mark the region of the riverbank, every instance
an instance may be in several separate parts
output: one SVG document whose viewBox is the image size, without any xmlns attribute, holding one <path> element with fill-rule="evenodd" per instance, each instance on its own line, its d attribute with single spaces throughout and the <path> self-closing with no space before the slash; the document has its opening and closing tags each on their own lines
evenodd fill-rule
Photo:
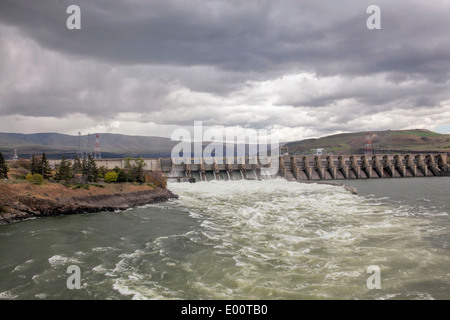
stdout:
<svg viewBox="0 0 450 320">
<path fill-rule="evenodd" d="M 110 211 L 123 210 L 153 203 L 163 202 L 173 198 L 177 198 L 177 196 L 167 189 L 159 188 L 153 188 L 147 185 L 121 184 L 95 184 L 78 186 L 74 185 L 66 185 L 55 183 L 47 183 L 43 185 L 34 185 L 24 181 L 14 183 L 2 181 L 0 184 L 0 224 L 4 224 L 37 217 L 42 217 L 82 213 L 92 213 L 104 211 Z"/>
</svg>

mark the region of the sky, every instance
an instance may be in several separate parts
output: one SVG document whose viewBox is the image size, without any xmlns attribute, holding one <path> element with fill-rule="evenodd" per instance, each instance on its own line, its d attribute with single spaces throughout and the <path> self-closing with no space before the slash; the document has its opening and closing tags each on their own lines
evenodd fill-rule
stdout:
<svg viewBox="0 0 450 320">
<path fill-rule="evenodd" d="M 282 141 L 291 141 L 345 132 L 420 128 L 450 134 L 450 0 L 369 1 L 361 0 L 294 1 L 250 0 L 213 1 L 203 0 L 68 0 L 0 0 L 0 132 L 34 133 L 39 132 L 56 132 L 74 135 L 100 132 L 169 137 L 177 128 L 191 128 L 195 121 L 201 121 L 205 128 L 230 128 L 238 132 L 276 129 Z M 66 23 L 71 14 L 66 13 L 68 5 L 77 5 L 81 10 L 80 30 L 68 30 Z M 380 6 L 380 29 L 368 29 L 366 23 L 371 14 L 366 9 L 373 4 Z"/>
</svg>

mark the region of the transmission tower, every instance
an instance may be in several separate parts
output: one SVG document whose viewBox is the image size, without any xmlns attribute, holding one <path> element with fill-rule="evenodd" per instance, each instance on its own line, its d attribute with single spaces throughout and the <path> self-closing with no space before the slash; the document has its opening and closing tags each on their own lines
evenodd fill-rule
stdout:
<svg viewBox="0 0 450 320">
<path fill-rule="evenodd" d="M 87 138 L 87 143 L 85 156 L 88 157 L 89 155 L 93 156 L 93 154 L 92 150 L 93 150 L 91 142 L 91 137 L 90 133 L 88 133 Z"/>
<path fill-rule="evenodd" d="M 384 130 L 379 132 L 377 139 L 376 137 L 375 148 L 375 153 L 382 154 L 386 154 L 391 153 L 391 130 L 387 129 L 389 130 Z"/>
<path fill-rule="evenodd" d="M 81 133 L 79 130 L 78 134 L 77 149 L 76 154 L 81 160 L 83 157 L 83 152 L 84 154 L 82 147 L 82 140 Z"/>
<path fill-rule="evenodd" d="M 96 134 L 96 140 L 94 154 L 94 158 L 97 159 L 101 159 L 100 143 L 99 140 L 99 134 Z"/>
</svg>

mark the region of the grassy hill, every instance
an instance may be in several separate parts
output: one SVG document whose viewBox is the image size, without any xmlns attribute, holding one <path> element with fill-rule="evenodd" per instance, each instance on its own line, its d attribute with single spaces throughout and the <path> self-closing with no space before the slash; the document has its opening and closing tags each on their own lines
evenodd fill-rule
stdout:
<svg viewBox="0 0 450 320">
<path fill-rule="evenodd" d="M 15 148 L 20 158 L 28 158 L 33 154 L 40 154 L 45 151 L 49 158 L 60 158 L 63 154 L 69 158 L 75 157 L 80 137 L 55 133 L 20 134 L 14 133 L 0 133 L 0 151 L 8 160 L 14 153 Z M 173 147 L 178 143 L 168 138 L 140 136 L 131 136 L 119 134 L 110 134 L 102 133 L 100 137 L 101 150 L 103 158 L 139 157 L 156 158 L 163 158 L 170 157 Z M 450 152 L 450 134 L 441 134 L 426 130 L 393 130 L 385 131 L 371 132 L 371 136 L 373 147 L 383 150 L 389 150 L 397 152 L 414 152 L 425 151 Z M 335 154 L 364 153 L 364 147 L 366 139 L 366 132 L 358 132 L 333 135 L 315 139 L 310 139 L 285 143 L 291 154 L 305 154 L 314 152 L 318 148 L 324 148 L 326 153 L 331 152 Z M 81 136 L 81 142 L 83 149 L 87 146 L 88 136 Z M 90 134 L 90 144 L 93 150 L 95 143 L 95 134 Z"/>
<path fill-rule="evenodd" d="M 370 132 L 373 148 L 380 151 L 407 152 L 433 151 L 438 152 L 450 152 L 450 134 L 441 134 L 427 130 L 418 129 L 414 130 L 395 130 Z M 364 153 L 367 132 L 359 132 L 355 133 L 349 133 L 333 135 L 315 139 L 310 139 L 299 141 L 290 142 L 286 144 L 291 154 L 305 154 L 313 152 L 313 149 L 324 148 L 324 152 L 330 152 L 337 154 Z"/>
<path fill-rule="evenodd" d="M 0 133 L 0 151 L 7 157 L 11 157 L 16 148 L 19 157 L 29 158 L 30 154 L 40 154 L 45 151 L 50 158 L 60 158 L 63 153 L 68 157 L 73 157 L 77 151 L 79 142 L 79 137 L 75 136 L 53 133 L 21 134 L 13 133 Z M 138 136 L 131 136 L 119 134 L 107 134 L 100 134 L 100 141 L 102 156 L 104 158 L 126 157 L 127 156 L 136 157 L 140 156 L 145 157 L 165 157 L 169 156 L 172 149 L 176 142 L 172 142 L 169 138 Z M 83 135 L 80 140 L 82 148 L 85 149 L 88 144 L 88 135 Z M 91 134 L 89 137 L 91 149 L 95 147 L 95 134 Z"/>
</svg>

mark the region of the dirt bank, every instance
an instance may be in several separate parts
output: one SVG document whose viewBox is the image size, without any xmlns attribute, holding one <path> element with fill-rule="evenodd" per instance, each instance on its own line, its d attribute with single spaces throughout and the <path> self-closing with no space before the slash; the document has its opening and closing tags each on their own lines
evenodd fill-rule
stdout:
<svg viewBox="0 0 450 320">
<path fill-rule="evenodd" d="M 44 185 L 33 185 L 27 182 L 18 183 L 2 182 L 0 184 L 0 224 L 3 224 L 35 217 L 42 217 L 66 214 L 87 213 L 91 213 L 105 211 L 123 210 L 152 203 L 163 202 L 173 198 L 178 198 L 171 191 L 160 188 L 152 188 L 146 185 L 116 184 L 90 185 L 89 189 L 77 188 L 73 185 L 68 187 L 61 184 L 53 183 L 48 183 Z"/>
</svg>

